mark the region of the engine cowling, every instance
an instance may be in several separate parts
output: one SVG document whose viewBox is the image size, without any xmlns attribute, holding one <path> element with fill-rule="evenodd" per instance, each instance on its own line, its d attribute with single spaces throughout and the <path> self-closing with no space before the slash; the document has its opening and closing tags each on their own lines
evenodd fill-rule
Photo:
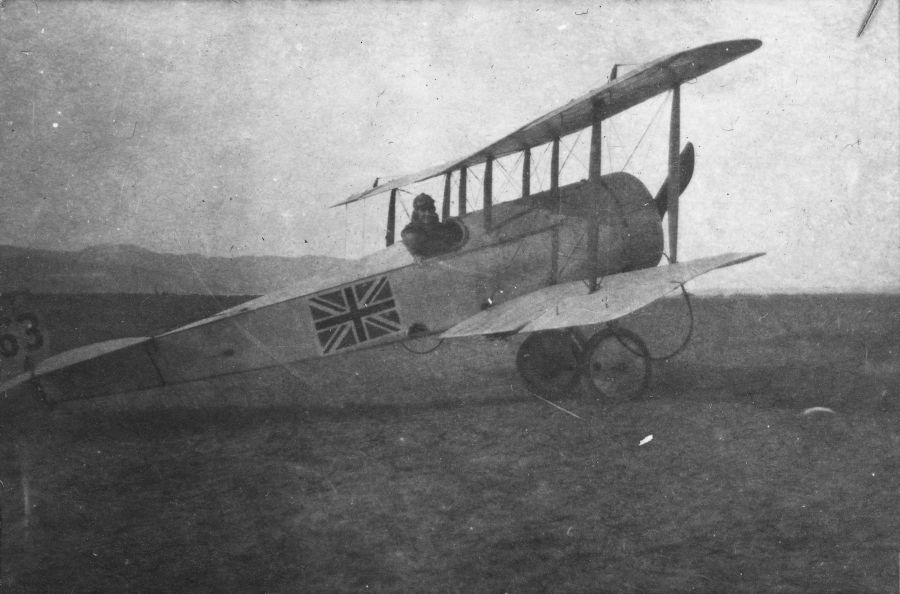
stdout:
<svg viewBox="0 0 900 594">
<path fill-rule="evenodd" d="M 561 200 L 559 214 L 571 217 L 561 229 L 558 255 L 559 259 L 558 282 L 589 278 L 593 264 L 599 276 L 657 266 L 663 253 L 664 239 L 660 216 L 651 194 L 644 184 L 633 175 L 620 172 L 602 176 L 598 181 L 586 180 L 560 189 Z M 588 238 L 592 224 L 597 226 L 597 251 L 595 265 L 588 251 Z"/>
</svg>

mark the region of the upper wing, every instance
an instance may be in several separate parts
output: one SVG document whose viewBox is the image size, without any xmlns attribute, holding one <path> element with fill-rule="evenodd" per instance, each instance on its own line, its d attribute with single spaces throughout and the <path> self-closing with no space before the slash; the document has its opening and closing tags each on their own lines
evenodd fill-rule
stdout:
<svg viewBox="0 0 900 594">
<path fill-rule="evenodd" d="M 463 321 L 442 334 L 443 338 L 514 332 L 529 332 L 609 322 L 624 316 L 670 293 L 689 280 L 712 270 L 744 262 L 763 255 L 759 253 L 749 254 L 730 253 L 686 262 L 606 276 L 593 294 L 582 280 L 550 286 L 487 309 Z"/>
<path fill-rule="evenodd" d="M 527 148 L 541 145 L 591 125 L 593 104 L 602 101 L 604 117 L 611 117 L 683 82 L 700 76 L 755 50 L 761 46 L 761 41 L 753 39 L 741 39 L 710 44 L 668 56 L 646 64 L 540 117 L 490 145 L 468 156 L 392 180 L 352 196 L 334 206 L 345 205 L 381 193 L 444 174 L 451 171 L 485 162 L 488 157 L 499 158 Z"/>
</svg>

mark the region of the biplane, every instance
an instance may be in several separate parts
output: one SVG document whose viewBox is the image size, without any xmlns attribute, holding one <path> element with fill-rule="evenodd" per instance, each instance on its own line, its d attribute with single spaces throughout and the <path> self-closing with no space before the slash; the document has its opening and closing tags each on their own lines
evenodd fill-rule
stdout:
<svg viewBox="0 0 900 594">
<path fill-rule="evenodd" d="M 681 288 L 691 278 L 761 256 L 757 253 L 729 253 L 682 262 L 677 259 L 679 199 L 693 172 L 694 154 L 691 144 L 680 149 L 680 98 L 682 85 L 760 48 L 760 40 L 744 39 L 710 44 L 657 59 L 617 77 L 615 68 L 609 82 L 536 119 L 494 143 L 454 161 L 375 185 L 333 206 L 345 205 L 383 195 L 387 200 L 386 248 L 201 320 L 155 336 L 110 339 L 51 356 L 7 376 L 0 393 L 30 390 L 49 403 L 158 388 L 429 337 L 445 339 L 480 335 L 495 339 L 524 334 L 515 362 L 526 385 L 540 396 L 558 396 L 580 388 L 608 397 L 637 397 L 646 387 L 651 368 L 649 350 L 641 338 L 615 321 Z M 601 171 L 602 132 L 604 121 L 657 95 L 671 91 L 667 178 L 655 196 L 634 174 Z M 396 238 L 398 191 L 406 186 L 444 176 L 440 223 L 450 239 L 441 249 L 422 254 Z M 559 180 L 559 150 L 561 137 L 590 128 L 588 178 L 562 186 Z M 493 167 L 495 160 L 519 152 L 523 160 L 520 197 L 503 202 L 493 200 Z M 531 193 L 531 150 L 538 146 L 551 147 L 549 189 Z M 482 167 L 482 209 L 467 212 L 468 171 L 475 166 Z M 457 212 L 451 214 L 453 179 L 457 183 Z M 668 228 L 668 254 L 665 250 L 664 218 Z M 598 329 L 588 338 L 584 328 Z"/>
</svg>

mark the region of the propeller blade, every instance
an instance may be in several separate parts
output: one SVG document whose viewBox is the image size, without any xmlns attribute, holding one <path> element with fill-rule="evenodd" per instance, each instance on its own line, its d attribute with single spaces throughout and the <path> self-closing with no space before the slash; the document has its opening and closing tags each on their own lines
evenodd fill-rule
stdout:
<svg viewBox="0 0 900 594">
<path fill-rule="evenodd" d="M 694 146 L 689 141 L 680 154 L 680 167 L 681 189 L 679 196 L 685 190 L 691 180 L 694 168 Z M 669 181 L 668 177 L 663 183 L 656 195 L 654 201 L 658 209 L 660 217 L 664 216 L 667 210 L 668 202 L 668 189 Z"/>
</svg>

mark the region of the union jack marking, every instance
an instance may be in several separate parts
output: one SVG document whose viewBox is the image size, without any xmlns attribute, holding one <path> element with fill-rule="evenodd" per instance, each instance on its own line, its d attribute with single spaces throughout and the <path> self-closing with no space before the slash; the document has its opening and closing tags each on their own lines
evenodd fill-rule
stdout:
<svg viewBox="0 0 900 594">
<path fill-rule="evenodd" d="M 369 280 L 311 297 L 309 303 L 316 332 L 323 354 L 327 354 L 401 331 L 401 323 L 388 279 L 384 277 Z"/>
</svg>

